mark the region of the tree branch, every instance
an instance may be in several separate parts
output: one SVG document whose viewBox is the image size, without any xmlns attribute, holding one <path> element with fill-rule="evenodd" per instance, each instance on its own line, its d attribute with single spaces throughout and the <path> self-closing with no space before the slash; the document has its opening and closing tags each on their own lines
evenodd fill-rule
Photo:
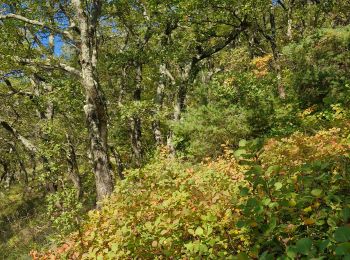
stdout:
<svg viewBox="0 0 350 260">
<path fill-rule="evenodd" d="M 12 95 L 16 94 L 29 97 L 32 100 L 34 98 L 34 94 L 30 92 L 26 92 L 18 90 L 15 88 L 13 86 L 9 79 L 8 79 L 4 77 L 0 77 L 0 80 L 3 80 L 10 91 L 10 92 L 4 95 Z M 2 93 L 1 95 L 3 95 Z"/>
<path fill-rule="evenodd" d="M 0 125 L 17 139 L 22 143 L 27 150 L 33 154 L 33 155 L 38 153 L 38 148 L 30 142 L 30 141 L 20 134 L 19 134 L 17 130 L 13 127 L 1 117 L 0 118 Z"/>
<path fill-rule="evenodd" d="M 207 50 L 200 51 L 199 55 L 193 58 L 193 63 L 195 64 L 204 59 L 207 58 L 220 51 L 224 48 L 229 44 L 235 40 L 239 35 L 239 34 L 247 28 L 247 24 L 244 22 L 242 22 L 239 28 L 234 28 L 228 35 L 225 40 L 225 41 L 219 43 L 212 47 L 207 49 Z"/>
<path fill-rule="evenodd" d="M 62 35 L 63 36 L 67 39 L 71 41 L 75 42 L 75 40 L 72 34 L 68 31 L 59 29 L 60 28 L 52 27 L 52 26 L 40 21 L 36 20 L 30 19 L 21 15 L 10 13 L 9 14 L 1 15 L 0 16 L 0 20 L 13 19 L 36 26 L 42 27 Z"/>
<path fill-rule="evenodd" d="M 15 57 L 15 60 L 20 63 L 25 64 L 37 66 L 42 68 L 51 69 L 60 69 L 71 74 L 76 76 L 81 77 L 81 71 L 62 62 L 57 62 L 49 60 L 37 61 L 39 60 L 23 58 Z"/>
</svg>

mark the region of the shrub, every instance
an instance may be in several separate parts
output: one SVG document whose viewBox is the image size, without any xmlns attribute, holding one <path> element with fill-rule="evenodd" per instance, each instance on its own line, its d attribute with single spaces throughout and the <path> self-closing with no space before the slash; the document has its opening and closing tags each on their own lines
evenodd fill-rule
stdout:
<svg viewBox="0 0 350 260">
<path fill-rule="evenodd" d="M 345 126 L 341 129 L 333 128 L 310 135 L 296 133 L 287 138 L 268 140 L 261 150 L 261 140 L 246 141 L 242 139 L 239 143 L 240 148 L 235 152 L 223 145 L 224 155 L 214 161 L 208 158 L 201 163 L 195 165 L 161 156 L 141 170 L 128 170 L 126 180 L 119 183 L 113 196 L 105 202 L 101 211 L 91 211 L 82 231 L 73 233 L 61 247 L 49 252 L 47 256 L 63 256 L 73 259 L 164 259 L 168 258 L 185 259 L 275 259 L 280 256 L 284 259 L 293 259 L 322 257 L 329 259 L 342 259 L 349 256 L 350 230 L 346 225 L 350 219 L 350 199 L 347 192 L 350 188 L 349 128 Z M 31 252 L 34 258 L 39 256 L 37 252 Z"/>
</svg>

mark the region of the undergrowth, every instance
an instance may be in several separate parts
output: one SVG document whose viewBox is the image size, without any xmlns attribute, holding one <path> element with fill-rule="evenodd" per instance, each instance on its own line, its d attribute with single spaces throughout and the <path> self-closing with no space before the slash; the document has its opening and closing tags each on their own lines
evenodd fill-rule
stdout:
<svg viewBox="0 0 350 260">
<path fill-rule="evenodd" d="M 54 257 L 65 259 L 232 259 L 306 259 L 314 258 L 323 259 L 343 259 L 350 256 L 350 229 L 348 225 L 350 219 L 349 176 L 350 161 L 349 156 L 350 147 L 349 128 L 346 123 L 340 127 L 320 131 L 313 135 L 297 132 L 285 138 L 262 140 L 240 141 L 238 150 L 233 151 L 223 144 L 224 155 L 215 160 L 207 158 L 200 165 L 170 158 L 162 153 L 143 169 L 127 171 L 126 180 L 119 182 L 112 197 L 105 201 L 101 210 L 89 212 L 89 219 L 80 227 L 79 231 L 72 234 L 58 247 L 42 254 L 36 251 L 30 253 L 34 259 L 48 259 Z"/>
</svg>

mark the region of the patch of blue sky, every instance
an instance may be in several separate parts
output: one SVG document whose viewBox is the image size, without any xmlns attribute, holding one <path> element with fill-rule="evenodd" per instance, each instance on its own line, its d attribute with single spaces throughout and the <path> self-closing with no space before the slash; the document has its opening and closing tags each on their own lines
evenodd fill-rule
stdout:
<svg viewBox="0 0 350 260">
<path fill-rule="evenodd" d="M 64 43 L 61 36 L 57 35 L 55 35 L 54 40 L 54 55 L 56 56 L 60 56 L 62 52 L 62 48 L 64 44 Z M 38 31 L 36 35 L 41 44 L 46 47 L 49 47 L 49 32 L 47 31 Z M 38 47 L 38 44 L 34 42 L 33 41 L 33 46 L 34 48 Z"/>
</svg>

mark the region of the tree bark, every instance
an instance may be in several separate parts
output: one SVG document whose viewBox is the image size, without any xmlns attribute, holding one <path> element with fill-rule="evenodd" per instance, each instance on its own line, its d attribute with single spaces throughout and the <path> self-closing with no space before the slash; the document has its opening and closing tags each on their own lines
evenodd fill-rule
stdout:
<svg viewBox="0 0 350 260">
<path fill-rule="evenodd" d="M 109 163 L 107 141 L 107 114 L 105 100 L 98 80 L 98 76 L 96 68 L 97 57 L 96 34 L 96 29 L 102 5 L 102 1 L 94 0 L 91 4 L 92 10 L 88 17 L 80 0 L 72 0 L 77 14 L 77 18 L 79 22 L 80 36 L 81 45 L 80 50 L 81 76 L 81 82 L 85 90 L 85 97 L 86 97 L 84 109 L 89 133 L 90 147 L 92 158 L 95 177 L 97 197 L 97 201 L 101 201 L 105 197 L 110 195 L 113 190 L 113 182 L 111 173 L 109 167 Z"/>
</svg>

